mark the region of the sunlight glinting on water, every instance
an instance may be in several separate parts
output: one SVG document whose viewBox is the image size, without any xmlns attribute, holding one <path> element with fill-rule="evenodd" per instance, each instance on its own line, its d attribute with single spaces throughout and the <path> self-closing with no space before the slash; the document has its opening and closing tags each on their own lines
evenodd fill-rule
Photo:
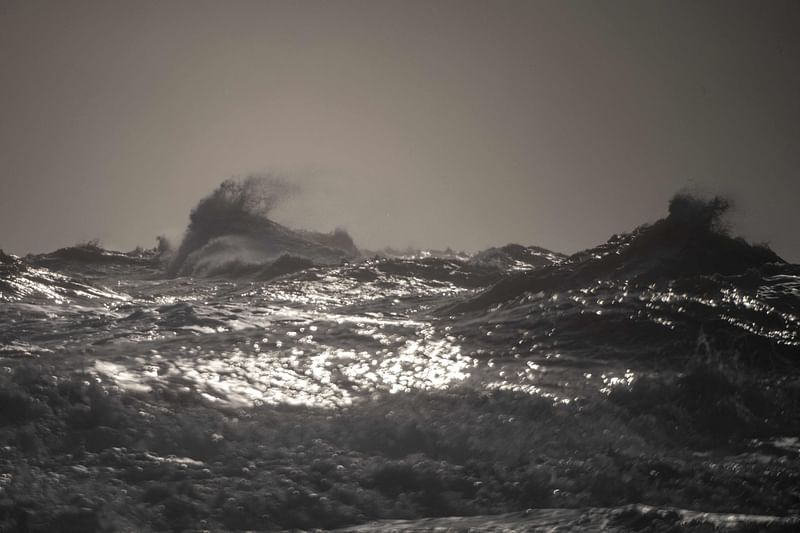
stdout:
<svg viewBox="0 0 800 533">
<path fill-rule="evenodd" d="M 325 277 L 314 281 L 289 279 L 254 288 L 241 294 L 245 298 L 263 298 L 268 301 L 310 307 L 320 311 L 357 304 L 361 304 L 388 299 L 387 287 L 391 287 L 392 304 L 396 304 L 403 298 L 428 294 L 433 295 L 450 295 L 459 293 L 465 290 L 450 283 L 425 280 L 412 279 L 380 273 L 375 275 L 376 279 L 372 281 L 362 281 L 349 277 L 345 267 L 331 270 Z M 362 267 L 369 268 L 372 262 L 367 261 Z"/>
<path fill-rule="evenodd" d="M 472 360 L 460 353 L 460 346 L 452 344 L 449 339 L 431 339 L 431 330 L 423 330 L 421 340 L 413 339 L 407 340 L 405 346 L 396 353 L 388 352 L 377 358 L 362 358 L 354 364 L 343 369 L 343 373 L 357 383 L 359 388 L 379 390 L 388 387 L 389 393 L 404 392 L 416 389 L 423 390 L 444 388 L 454 382 L 464 380 L 470 375 L 466 370 L 472 366 Z"/>
<path fill-rule="evenodd" d="M 800 346 L 800 336 L 799 332 L 800 317 L 790 313 L 782 312 L 763 300 L 748 295 L 735 288 L 721 288 L 717 298 L 699 296 L 676 292 L 671 288 L 665 291 L 646 292 L 641 297 L 650 311 L 659 312 L 663 307 L 683 313 L 689 312 L 689 306 L 698 305 L 714 309 L 722 309 L 718 313 L 719 317 L 742 330 L 792 346 Z M 748 311 L 761 319 L 768 317 L 780 323 L 782 327 L 774 328 L 765 327 L 752 320 L 748 320 Z M 651 319 L 658 323 L 671 325 L 672 321 L 666 318 L 655 315 Z M 770 293 L 764 292 L 759 295 L 765 298 Z"/>
<path fill-rule="evenodd" d="M 604 385 L 600 390 L 603 394 L 610 394 L 616 387 L 625 387 L 630 388 L 637 376 L 629 369 L 621 376 L 617 376 L 610 374 L 603 374 L 600 376 Z"/>
<path fill-rule="evenodd" d="M 43 268 L 27 267 L 24 274 L 17 276 L 10 276 L 2 280 L 12 289 L 9 294 L 0 293 L 0 301 L 19 301 L 28 296 L 34 296 L 38 295 L 57 304 L 68 304 L 72 302 L 71 296 L 76 298 L 95 299 L 107 299 L 115 301 L 125 301 L 130 299 L 129 297 L 104 288 L 97 288 L 75 282 L 65 276 Z"/>
<path fill-rule="evenodd" d="M 356 331 L 383 347 L 370 350 L 348 349 L 326 343 L 335 341 L 337 337 L 319 340 L 320 326 L 297 321 L 289 323 L 297 329 L 283 332 L 270 331 L 269 336 L 221 351 L 181 345 L 177 355 L 164 357 L 155 352 L 136 358 L 135 367 L 100 360 L 94 365 L 94 370 L 123 389 L 144 391 L 159 387 L 193 391 L 210 401 L 242 405 L 279 404 L 305 405 L 327 408 L 352 404 L 359 395 L 382 391 L 391 393 L 444 388 L 469 376 L 468 369 L 474 366 L 472 359 L 462 355 L 454 337 L 438 338 L 435 330 L 429 324 L 409 320 L 391 321 L 370 317 L 354 317 L 327 315 L 328 324 L 355 323 Z M 413 328 L 411 334 L 386 333 L 384 328 Z M 352 326 L 346 324 L 344 329 L 349 331 Z"/>
</svg>

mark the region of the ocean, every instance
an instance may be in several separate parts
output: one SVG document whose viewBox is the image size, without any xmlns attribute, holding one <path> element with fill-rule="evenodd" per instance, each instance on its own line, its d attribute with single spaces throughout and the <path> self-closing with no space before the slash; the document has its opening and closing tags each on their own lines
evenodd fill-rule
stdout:
<svg viewBox="0 0 800 533">
<path fill-rule="evenodd" d="M 258 183 L 228 181 L 198 204 L 177 247 L 162 239 L 157 248 L 115 253 L 92 242 L 24 258 L 0 253 L 0 523 L 2 531 L 263 531 L 298 530 L 389 531 L 800 531 L 800 270 L 766 248 L 730 236 L 722 223 L 726 202 L 676 195 L 664 217 L 577 254 L 567 255 L 532 246 L 508 245 L 468 254 L 449 250 L 362 251 L 343 229 L 330 234 L 291 230 L 268 218 L 275 201 Z"/>
</svg>

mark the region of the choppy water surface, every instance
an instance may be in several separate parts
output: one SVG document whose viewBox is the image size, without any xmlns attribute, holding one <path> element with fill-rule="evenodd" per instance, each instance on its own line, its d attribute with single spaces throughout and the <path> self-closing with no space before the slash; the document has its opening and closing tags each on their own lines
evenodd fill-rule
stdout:
<svg viewBox="0 0 800 533">
<path fill-rule="evenodd" d="M 681 221 L 667 219 L 570 258 L 535 248 L 507 247 L 476 255 L 426 254 L 320 262 L 282 258 L 258 264 L 214 264 L 215 275 L 167 277 L 164 255 L 148 252 L 117 254 L 89 247 L 24 258 L 3 255 L 0 282 L 0 447 L 0 523 L 9 530 L 259 530 L 342 528 L 349 530 L 670 531 L 681 530 L 794 531 L 800 509 L 800 376 L 800 270 L 765 251 L 717 234 L 680 230 Z M 183 259 L 210 272 L 209 257 L 198 244 Z"/>
</svg>

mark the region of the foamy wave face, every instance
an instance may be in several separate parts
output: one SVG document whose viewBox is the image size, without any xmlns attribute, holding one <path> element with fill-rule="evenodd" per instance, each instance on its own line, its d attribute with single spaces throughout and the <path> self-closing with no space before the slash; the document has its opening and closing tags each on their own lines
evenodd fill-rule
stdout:
<svg viewBox="0 0 800 533">
<path fill-rule="evenodd" d="M 248 267 L 256 267 L 276 259 L 281 250 L 270 250 L 269 243 L 260 243 L 257 239 L 236 235 L 228 235 L 214 238 L 201 248 L 191 253 L 187 258 L 184 264 L 192 275 L 204 277 L 223 276 L 228 273 L 235 274 L 237 268 Z"/>
</svg>

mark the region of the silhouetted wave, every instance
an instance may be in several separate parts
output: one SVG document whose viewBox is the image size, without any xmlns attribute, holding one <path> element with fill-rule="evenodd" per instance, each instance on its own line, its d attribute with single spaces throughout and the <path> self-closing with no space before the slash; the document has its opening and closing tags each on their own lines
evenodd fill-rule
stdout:
<svg viewBox="0 0 800 533">
<path fill-rule="evenodd" d="M 672 200 L 668 217 L 625 234 L 612 237 L 607 243 L 576 254 L 559 263 L 506 276 L 484 291 L 440 310 L 442 314 L 471 316 L 470 329 L 477 321 L 487 336 L 474 336 L 486 356 L 516 356 L 529 350 L 557 352 L 566 348 L 587 358 L 602 357 L 683 363 L 688 355 L 718 353 L 742 366 L 776 366 L 800 364 L 800 267 L 788 264 L 765 246 L 753 245 L 728 235 L 721 220 L 728 203 L 720 199 L 703 200 L 679 194 Z M 524 340 L 518 340 L 518 331 L 527 331 Z"/>
<path fill-rule="evenodd" d="M 242 180 L 227 180 L 208 196 L 202 199 L 191 213 L 189 225 L 179 247 L 169 262 L 167 273 L 170 277 L 185 275 L 219 275 L 227 269 L 219 265 L 235 262 L 241 265 L 265 265 L 285 254 L 303 258 L 319 263 L 336 263 L 358 255 L 358 250 L 346 231 L 339 229 L 329 234 L 306 231 L 291 230 L 267 218 L 271 209 L 291 192 L 291 186 L 276 178 L 252 176 Z"/>
<path fill-rule="evenodd" d="M 680 278 L 705 275 L 735 275 L 773 263 L 786 264 L 781 258 L 766 246 L 749 244 L 743 239 L 730 237 L 724 229 L 723 216 L 728 208 L 727 202 L 719 198 L 705 200 L 681 194 L 672 199 L 667 217 L 652 224 L 644 225 L 627 234 L 615 235 L 604 244 L 572 255 L 562 262 L 544 268 L 510 277 L 466 303 L 455 307 L 456 311 L 478 309 L 508 300 L 527 292 L 558 291 L 585 287 L 595 283 L 614 280 L 625 280 L 641 284 L 661 283 Z"/>
<path fill-rule="evenodd" d="M 30 255 L 24 259 L 32 265 L 44 267 L 54 270 L 86 275 L 92 273 L 107 273 L 114 270 L 123 271 L 131 271 L 137 269 L 160 269 L 161 262 L 155 250 L 145 250 L 139 249 L 129 252 L 108 251 L 95 242 L 90 242 L 69 247 L 62 248 L 50 253 Z"/>
</svg>

